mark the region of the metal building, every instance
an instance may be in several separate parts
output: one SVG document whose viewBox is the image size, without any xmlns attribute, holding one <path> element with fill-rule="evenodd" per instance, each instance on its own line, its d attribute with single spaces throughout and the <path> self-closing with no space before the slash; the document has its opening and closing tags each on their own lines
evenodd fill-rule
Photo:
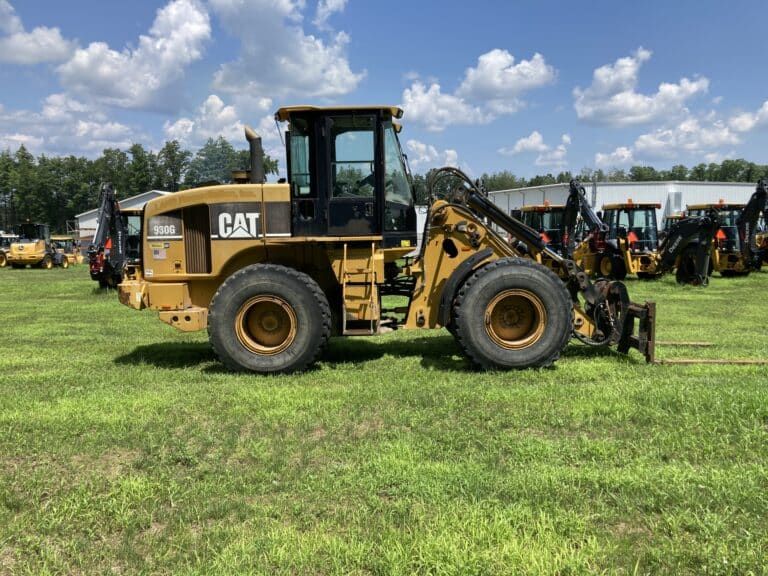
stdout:
<svg viewBox="0 0 768 576">
<path fill-rule="evenodd" d="M 667 215 L 684 210 L 687 204 L 717 203 L 721 200 L 731 203 L 746 203 L 755 189 L 756 183 L 720 182 L 667 181 L 662 182 L 588 182 L 584 184 L 590 203 L 595 210 L 601 210 L 604 204 L 621 203 L 631 200 L 637 203 L 659 203 L 662 207 L 656 212 L 660 226 Z M 569 185 L 565 183 L 489 192 L 490 198 L 507 213 L 514 209 L 518 209 L 525 205 L 540 204 L 547 202 L 551 204 L 564 204 L 568 195 Z"/>
<path fill-rule="evenodd" d="M 86 247 L 92 239 L 95 232 L 98 215 L 98 207 L 86 212 L 76 215 L 80 236 L 81 245 Z M 126 209 L 141 209 L 149 200 L 169 194 L 170 192 L 158 190 L 151 190 L 119 201 L 120 207 Z"/>
</svg>

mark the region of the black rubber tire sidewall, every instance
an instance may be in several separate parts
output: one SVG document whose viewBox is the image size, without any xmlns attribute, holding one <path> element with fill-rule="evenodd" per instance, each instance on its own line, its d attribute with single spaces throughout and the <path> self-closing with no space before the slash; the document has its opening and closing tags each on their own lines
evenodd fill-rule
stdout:
<svg viewBox="0 0 768 576">
<path fill-rule="evenodd" d="M 208 330 L 211 344 L 224 365 L 233 371 L 252 371 L 260 373 L 287 373 L 301 370 L 315 360 L 330 335 L 330 310 L 326 297 L 315 281 L 306 274 L 282 266 L 261 264 L 246 267 L 229 277 L 219 288 L 213 298 L 209 309 Z M 242 305 L 251 298 L 259 295 L 272 295 L 281 298 L 291 306 L 296 317 L 297 326 L 295 339 L 285 350 L 273 355 L 259 355 L 249 350 L 239 341 L 235 332 L 235 320 Z"/>
<path fill-rule="evenodd" d="M 626 279 L 627 274 L 627 270 L 626 265 L 623 258 L 618 254 L 612 254 L 610 256 L 612 260 L 612 278 L 620 281 Z"/>
<path fill-rule="evenodd" d="M 514 258 L 504 258 L 489 264 L 477 271 L 463 284 L 458 293 L 454 315 L 457 341 L 469 358 L 477 365 L 484 369 L 517 369 L 548 366 L 556 360 L 568 342 L 572 332 L 572 304 L 563 283 L 552 271 L 532 261 Z M 495 343 L 485 331 L 485 311 L 491 300 L 501 291 L 515 288 L 523 289 L 534 293 L 541 300 L 547 315 L 547 325 L 540 339 L 530 346 L 519 350 L 507 350 Z"/>
<path fill-rule="evenodd" d="M 676 280 L 678 284 L 690 284 L 695 276 L 696 274 L 696 265 L 695 261 L 696 257 L 696 250 L 686 249 L 681 256 L 679 265 L 676 271 Z"/>
</svg>

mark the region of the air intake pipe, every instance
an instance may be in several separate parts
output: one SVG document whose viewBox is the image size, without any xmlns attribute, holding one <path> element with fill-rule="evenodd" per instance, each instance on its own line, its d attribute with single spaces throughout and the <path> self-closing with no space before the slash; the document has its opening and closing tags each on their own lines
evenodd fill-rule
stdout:
<svg viewBox="0 0 768 576">
<path fill-rule="evenodd" d="M 245 137 L 249 144 L 251 169 L 250 170 L 250 183 L 265 183 L 264 163 L 264 154 L 260 136 L 249 126 L 245 126 Z"/>
</svg>

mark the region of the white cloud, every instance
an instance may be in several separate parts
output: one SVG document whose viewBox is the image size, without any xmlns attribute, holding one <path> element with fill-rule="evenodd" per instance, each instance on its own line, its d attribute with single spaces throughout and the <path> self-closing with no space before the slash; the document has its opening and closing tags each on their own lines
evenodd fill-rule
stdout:
<svg viewBox="0 0 768 576">
<path fill-rule="evenodd" d="M 436 81 L 426 84 L 410 75 L 407 79 L 413 79 L 413 84 L 402 93 L 402 104 L 407 118 L 423 125 L 430 131 L 440 131 L 453 124 L 482 124 L 490 122 L 500 115 L 513 114 L 526 104 L 521 98 L 524 93 L 552 82 L 556 75 L 554 68 L 547 64 L 543 56 L 537 53 L 529 60 L 523 60 L 516 64 L 513 56 L 507 50 L 495 49 L 480 56 L 476 67 L 466 69 L 463 81 L 454 93 L 443 93 L 440 84 Z"/>
<path fill-rule="evenodd" d="M 729 126 L 734 130 L 738 132 L 748 132 L 757 127 L 768 124 L 768 101 L 765 101 L 760 108 L 754 113 L 743 113 L 733 116 L 729 121 Z"/>
<path fill-rule="evenodd" d="M 466 69 L 464 80 L 456 92 L 457 96 L 477 101 L 485 102 L 489 109 L 500 114 L 515 113 L 523 104 L 519 98 L 524 92 L 552 83 L 556 76 L 554 68 L 546 63 L 545 58 L 537 52 L 530 60 L 523 60 L 516 64 L 514 56 L 505 50 L 495 49 L 479 56 L 477 67 Z"/>
<path fill-rule="evenodd" d="M 447 166 L 458 166 L 458 153 L 452 149 L 448 149 L 440 151 L 432 145 L 421 142 L 417 140 L 411 139 L 406 142 L 406 146 L 408 153 L 409 163 L 415 168 L 419 168 L 425 170 L 436 167 Z"/>
<path fill-rule="evenodd" d="M 83 49 L 78 49 L 70 60 L 59 67 L 59 72 L 63 85 L 74 93 L 104 103 L 126 108 L 167 108 L 180 100 L 177 96 L 169 97 L 173 87 L 183 77 L 186 66 L 202 57 L 204 44 L 210 38 L 211 30 L 208 14 L 197 0 L 174 0 L 158 11 L 148 35 L 140 35 L 137 48 L 126 48 L 119 52 L 110 48 L 105 42 L 95 42 Z"/>
<path fill-rule="evenodd" d="M 720 148 L 727 145 L 734 145 L 739 143 L 739 137 L 724 123 L 718 120 L 703 123 L 692 116 L 669 128 L 662 128 L 638 137 L 634 145 L 635 152 L 644 157 L 657 158 L 674 158 L 683 153 L 700 154 Z"/>
<path fill-rule="evenodd" d="M 549 150 L 549 148 L 544 142 L 543 137 L 539 132 L 534 130 L 530 135 L 519 139 L 511 149 L 507 148 L 502 148 L 498 150 L 501 155 L 515 155 L 524 152 L 543 152 Z"/>
<path fill-rule="evenodd" d="M 6 0 L 0 0 L 0 34 L 0 62 L 28 65 L 46 62 L 59 62 L 67 59 L 76 47 L 76 43 L 63 38 L 59 28 L 37 27 L 29 32 L 25 31 L 23 24 L 12 5 Z"/>
<path fill-rule="evenodd" d="M 194 118 L 181 118 L 174 122 L 166 122 L 164 126 L 164 133 L 169 140 L 177 140 L 186 145 L 199 146 L 205 143 L 208 138 L 216 138 L 221 135 L 235 145 L 243 138 L 243 125 L 234 106 L 227 105 L 216 95 L 210 95 L 199 108 Z"/>
<path fill-rule="evenodd" d="M 411 87 L 405 89 L 402 96 L 405 118 L 421 123 L 430 131 L 441 131 L 450 124 L 481 124 L 489 122 L 492 118 L 478 107 L 470 105 L 461 98 L 450 94 L 442 94 L 440 84 L 433 83 L 427 88 L 422 82 L 414 82 Z"/>
<path fill-rule="evenodd" d="M 564 134 L 561 138 L 561 143 L 553 149 L 548 149 L 540 153 L 536 158 L 535 163 L 537 166 L 557 168 L 563 168 L 568 165 L 567 156 L 567 148 L 571 143 L 570 135 Z"/>
<path fill-rule="evenodd" d="M 598 153 L 595 157 L 595 164 L 600 167 L 626 165 L 641 159 L 674 159 L 684 156 L 699 158 L 709 155 L 722 156 L 720 149 L 740 144 L 740 137 L 728 124 L 710 113 L 700 118 L 689 116 L 674 124 L 638 136 L 631 147 L 621 147 L 608 154 Z"/>
<path fill-rule="evenodd" d="M 560 168 L 567 166 L 567 149 L 571 142 L 571 137 L 567 134 L 562 134 L 560 144 L 553 148 L 545 143 L 543 137 L 539 132 L 534 130 L 529 136 L 519 139 L 512 148 L 502 147 L 497 152 L 502 155 L 511 156 L 528 152 L 539 153 L 534 163 L 538 166 Z"/>
<path fill-rule="evenodd" d="M 208 0 L 220 19 L 225 29 L 239 39 L 242 45 L 239 60 L 222 65 L 215 75 L 214 88 L 219 92 L 234 94 L 245 92 L 272 98 L 304 97 L 309 98 L 333 98 L 352 92 L 365 76 L 366 71 L 352 72 L 346 53 L 350 36 L 340 31 L 327 40 L 305 33 L 301 24 L 306 3 L 302 0 Z M 330 1 L 328 8 L 338 5 Z"/>
<path fill-rule="evenodd" d="M 597 153 L 595 156 L 595 163 L 597 167 L 605 168 L 627 166 L 635 162 L 632 150 L 627 147 L 619 147 L 610 153 Z"/>
<path fill-rule="evenodd" d="M 23 144 L 36 154 L 69 154 L 95 156 L 107 147 L 127 148 L 134 142 L 147 142 L 149 138 L 128 125 L 108 120 L 103 111 L 63 94 L 52 94 L 45 99 L 39 111 L 22 110 L 12 111 L 0 110 L 0 146 L 14 148 Z"/>
<path fill-rule="evenodd" d="M 320 0 L 317 7 L 316 16 L 313 22 L 319 29 L 328 29 L 328 20 L 335 12 L 342 12 L 345 8 L 347 0 Z"/>
<path fill-rule="evenodd" d="M 685 102 L 696 95 L 707 92 L 709 85 L 709 79 L 703 77 L 692 80 L 683 77 L 678 83 L 661 83 L 656 93 L 647 95 L 636 92 L 639 70 L 642 64 L 650 59 L 652 53 L 640 47 L 633 56 L 620 58 L 613 65 L 605 65 L 594 70 L 592 83 L 587 89 L 575 88 L 573 92 L 575 100 L 574 105 L 578 118 L 592 123 L 619 126 L 635 125 L 678 116 L 686 112 Z"/>
</svg>

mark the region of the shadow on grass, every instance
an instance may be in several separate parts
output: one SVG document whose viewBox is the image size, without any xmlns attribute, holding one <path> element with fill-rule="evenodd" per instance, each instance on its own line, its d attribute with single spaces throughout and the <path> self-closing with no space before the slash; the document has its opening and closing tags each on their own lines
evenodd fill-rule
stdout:
<svg viewBox="0 0 768 576">
<path fill-rule="evenodd" d="M 447 371 L 471 371 L 472 367 L 463 357 L 453 338 L 448 336 L 401 341 L 384 341 L 374 338 L 332 338 L 319 358 L 321 362 L 332 365 L 376 360 L 388 355 L 395 357 L 420 356 L 422 367 Z M 166 342 L 141 346 L 113 360 L 116 364 L 127 365 L 147 364 L 160 368 L 185 368 L 215 361 L 216 357 L 210 345 L 204 342 L 194 343 Z M 229 373 L 220 363 L 216 362 L 213 366 L 205 367 L 204 372 Z"/>
<path fill-rule="evenodd" d="M 160 368 L 185 368 L 217 360 L 211 347 L 207 342 L 199 343 L 166 342 L 162 343 L 140 346 L 136 347 L 133 351 L 118 357 L 113 361 L 117 364 L 126 365 L 148 364 Z"/>
<path fill-rule="evenodd" d="M 335 363 L 362 362 L 380 359 L 386 355 L 396 358 L 407 357 L 421 357 L 421 365 L 426 368 L 448 371 L 473 371 L 471 364 L 465 359 L 454 338 L 448 334 L 442 336 L 401 340 L 383 340 L 365 337 L 355 338 L 338 338 L 332 339 L 321 357 L 322 362 Z"/>
<path fill-rule="evenodd" d="M 319 358 L 321 363 L 332 366 L 339 364 L 358 363 L 377 360 L 387 356 L 395 358 L 419 357 L 421 366 L 428 369 L 452 372 L 472 372 L 477 371 L 464 356 L 451 335 L 403 340 L 386 340 L 364 337 L 332 338 Z M 165 342 L 137 347 L 132 351 L 115 359 L 115 364 L 128 365 L 147 364 L 160 368 L 176 369 L 192 367 L 214 362 L 202 370 L 208 373 L 231 373 L 219 363 L 210 345 L 206 342 L 187 343 Z M 581 345 L 572 341 L 562 352 L 561 358 L 584 359 L 607 357 L 617 361 L 633 364 L 643 364 L 642 358 L 620 354 L 611 348 Z M 318 369 L 310 366 L 309 371 Z"/>
</svg>

